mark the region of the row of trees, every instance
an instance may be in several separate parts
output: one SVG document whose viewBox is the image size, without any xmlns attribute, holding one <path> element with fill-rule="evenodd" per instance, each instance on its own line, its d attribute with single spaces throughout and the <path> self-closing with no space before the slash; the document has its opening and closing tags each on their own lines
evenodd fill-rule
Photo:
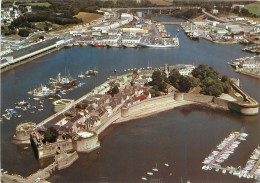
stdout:
<svg viewBox="0 0 260 183">
<path fill-rule="evenodd" d="M 219 79 L 219 73 L 211 67 L 207 65 L 202 64 L 198 66 L 200 67 L 195 68 L 192 72 L 192 76 L 184 76 L 180 74 L 178 70 L 175 69 L 170 72 L 168 79 L 165 73 L 160 71 L 154 71 L 152 77 L 152 81 L 148 84 L 152 86 L 153 86 L 150 92 L 152 92 L 151 93 L 153 97 L 160 96 L 160 92 L 166 92 L 167 85 L 169 84 L 173 86 L 177 89 L 182 92 L 187 92 L 194 88 L 195 87 L 199 87 L 201 88 L 200 93 L 207 95 L 215 96 L 217 97 L 221 95 L 223 93 L 229 93 L 231 89 L 230 80 L 226 75 Z"/>
</svg>

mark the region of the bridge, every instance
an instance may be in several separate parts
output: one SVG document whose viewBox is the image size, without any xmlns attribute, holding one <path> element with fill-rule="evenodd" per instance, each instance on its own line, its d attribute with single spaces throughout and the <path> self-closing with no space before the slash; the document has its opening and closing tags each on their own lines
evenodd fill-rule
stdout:
<svg viewBox="0 0 260 183">
<path fill-rule="evenodd" d="M 183 23 L 181 22 L 159 22 L 163 25 L 181 25 Z"/>
<path fill-rule="evenodd" d="M 112 11 L 125 10 L 147 10 L 147 14 L 151 14 L 149 13 L 153 10 L 159 10 L 159 13 L 162 14 L 162 10 L 169 10 L 169 13 L 170 15 L 173 10 L 189 9 L 198 9 L 201 7 L 189 7 L 191 6 L 184 7 L 168 6 L 166 7 L 140 7 L 124 8 L 116 8 L 112 9 Z M 105 8 L 101 8 L 101 10 L 105 10 L 107 11 L 109 10 Z"/>
</svg>

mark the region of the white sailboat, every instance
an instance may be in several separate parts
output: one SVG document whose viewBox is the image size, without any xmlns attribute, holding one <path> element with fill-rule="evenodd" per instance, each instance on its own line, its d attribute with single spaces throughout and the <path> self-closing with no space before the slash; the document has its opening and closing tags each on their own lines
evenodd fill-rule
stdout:
<svg viewBox="0 0 260 183">
<path fill-rule="evenodd" d="M 155 168 L 152 169 L 153 171 L 158 172 L 159 171 L 157 167 L 157 162 Z"/>
</svg>

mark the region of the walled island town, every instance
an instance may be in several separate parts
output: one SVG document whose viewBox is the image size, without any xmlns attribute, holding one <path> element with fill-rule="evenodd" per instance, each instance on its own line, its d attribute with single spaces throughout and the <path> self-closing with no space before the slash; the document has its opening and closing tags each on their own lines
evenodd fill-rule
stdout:
<svg viewBox="0 0 260 183">
<path fill-rule="evenodd" d="M 0 178 L 1 182 L 156 182 L 260 182 L 260 120 L 259 116 L 260 84 L 260 61 L 259 56 L 260 22 L 259 1 L 238 2 L 226 1 L 180 1 L 162 0 L 72 1 L 14 1 L 4 0 L 1 4 L 1 41 L 1 163 Z"/>
</svg>

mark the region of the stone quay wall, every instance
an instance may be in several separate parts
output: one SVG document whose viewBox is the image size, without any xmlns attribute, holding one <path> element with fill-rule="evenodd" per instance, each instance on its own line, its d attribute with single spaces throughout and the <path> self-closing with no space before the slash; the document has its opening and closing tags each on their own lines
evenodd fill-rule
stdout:
<svg viewBox="0 0 260 183">
<path fill-rule="evenodd" d="M 40 169 L 36 172 L 32 174 L 26 178 L 28 181 L 35 182 L 36 179 L 39 178 L 44 180 L 45 179 L 49 178 L 54 171 L 55 171 L 57 164 L 57 162 L 54 162 L 52 163 L 43 169 Z"/>
<path fill-rule="evenodd" d="M 72 165 L 79 157 L 77 152 L 75 150 L 73 153 L 69 154 L 63 158 L 57 160 L 57 169 L 60 170 L 68 167 Z"/>
<path fill-rule="evenodd" d="M 184 100 L 191 101 L 203 104 L 213 104 L 217 105 L 214 107 L 219 107 L 226 110 L 232 110 L 240 113 L 244 115 L 257 115 L 259 110 L 258 103 L 248 95 L 244 92 L 241 92 L 241 93 L 243 97 L 247 97 L 251 103 L 247 104 L 237 103 L 234 101 L 230 101 L 222 99 L 212 96 L 208 96 L 200 94 L 194 94 L 184 93 Z"/>
</svg>

